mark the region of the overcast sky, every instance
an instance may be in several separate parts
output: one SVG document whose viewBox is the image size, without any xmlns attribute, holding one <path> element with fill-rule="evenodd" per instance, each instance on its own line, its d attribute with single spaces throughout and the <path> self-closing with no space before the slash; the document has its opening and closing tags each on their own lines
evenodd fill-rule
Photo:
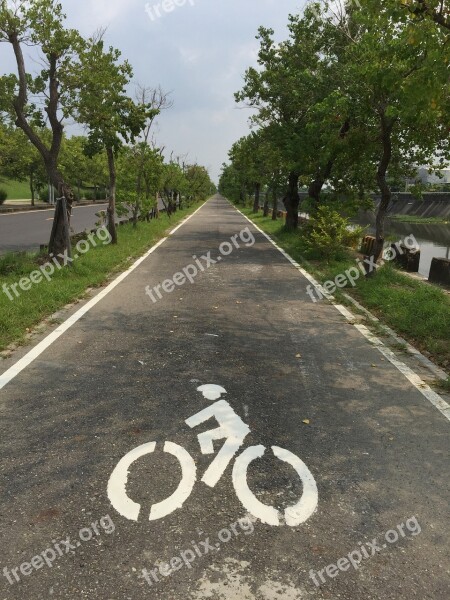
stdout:
<svg viewBox="0 0 450 600">
<path fill-rule="evenodd" d="M 237 109 L 233 94 L 242 87 L 242 77 L 247 67 L 256 64 L 258 42 L 255 38 L 259 25 L 275 28 L 278 38 L 284 38 L 289 13 L 300 12 L 307 0 L 175 0 L 179 5 L 171 12 L 165 12 L 159 7 L 160 18 L 155 8 L 162 0 L 61 0 L 68 19 L 68 25 L 79 29 L 83 35 L 89 35 L 101 26 L 107 26 L 106 42 L 120 49 L 133 66 L 135 83 L 153 87 L 161 85 L 164 90 L 172 92 L 174 107 L 160 117 L 157 135 L 157 142 L 179 155 L 189 154 L 189 159 L 207 166 L 213 178 L 217 180 L 222 163 L 226 160 L 228 151 L 234 141 L 248 132 L 249 109 Z M 5 44 L 0 47 L 2 70 L 7 71 L 14 68 L 10 48 Z M 145 9 L 152 8 L 153 21 Z"/>
</svg>

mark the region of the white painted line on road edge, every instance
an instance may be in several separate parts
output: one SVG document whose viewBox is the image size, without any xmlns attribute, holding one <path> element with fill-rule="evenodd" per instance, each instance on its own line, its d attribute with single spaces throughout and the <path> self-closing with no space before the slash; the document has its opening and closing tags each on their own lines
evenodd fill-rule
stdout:
<svg viewBox="0 0 450 600">
<path fill-rule="evenodd" d="M 2 389 L 37 358 L 60 337 L 114 289 L 135 270 L 158 248 L 171 236 L 197 213 L 204 205 L 203 203 L 195 212 L 184 220 L 164 238 L 158 242 L 140 258 L 128 269 L 120 275 L 96 296 L 87 303 L 37 345 L 29 352 L 0 376 L 0 390 Z"/>
<path fill-rule="evenodd" d="M 400 337 L 390 328 L 384 324 L 375 316 L 363 306 L 354 299 L 353 297 L 346 293 L 343 293 L 347 300 L 354 304 L 355 307 L 366 315 L 371 321 L 376 323 L 394 339 L 397 343 L 405 346 L 406 350 L 425 366 L 428 369 L 439 379 L 446 381 L 448 377 L 447 373 L 438 367 L 404 339 Z"/>
<path fill-rule="evenodd" d="M 368 328 L 363 325 L 356 323 L 357 319 L 355 315 L 345 307 L 336 303 L 335 297 L 325 292 L 320 283 L 315 280 L 315 278 L 304 269 L 282 248 L 265 232 L 260 228 L 249 218 L 238 209 L 232 205 L 238 213 L 239 213 L 248 221 L 278 250 L 282 253 L 285 257 L 322 295 L 326 297 L 339 312 L 390 362 L 399 370 L 418 391 L 450 421 L 450 406 L 440 395 L 435 392 L 409 367 L 397 358 L 393 352 L 385 346 L 381 340 L 372 334 Z"/>
</svg>

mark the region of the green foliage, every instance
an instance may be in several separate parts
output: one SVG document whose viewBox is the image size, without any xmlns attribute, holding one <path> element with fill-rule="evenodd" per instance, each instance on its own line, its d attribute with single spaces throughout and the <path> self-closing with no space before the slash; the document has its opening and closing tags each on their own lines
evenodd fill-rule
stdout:
<svg viewBox="0 0 450 600">
<path fill-rule="evenodd" d="M 442 389 L 448 392 L 450 392 L 450 376 L 446 378 L 448 379 L 442 380 L 437 380 L 435 384 Z"/>
<path fill-rule="evenodd" d="M 0 189 L 0 205 L 4 203 L 8 197 L 8 195 L 5 189 L 1 188 Z"/>
<path fill-rule="evenodd" d="M 336 260 L 346 255 L 349 247 L 355 248 L 358 244 L 363 233 L 363 228 L 358 228 L 352 229 L 350 221 L 328 206 L 323 205 L 319 207 L 313 215 L 308 223 L 306 240 L 307 245 L 313 250 L 322 258 Z"/>
<path fill-rule="evenodd" d="M 48 202 L 49 200 L 49 186 L 47 185 L 42 188 L 39 193 L 39 200 L 42 202 Z"/>
<path fill-rule="evenodd" d="M 117 164 L 117 181 L 118 185 L 117 198 L 117 211 L 119 215 L 125 215 L 132 211 L 136 219 L 141 215 L 143 216 L 156 206 L 156 195 L 162 187 L 162 180 L 163 158 L 159 152 L 145 143 L 138 143 L 131 147 L 124 147 L 118 157 Z"/>
<path fill-rule="evenodd" d="M 448 133 L 450 118 L 450 55 L 447 2 L 412 0 L 363 0 L 336 4 L 326 1 L 309 3 L 303 14 L 289 16 L 287 40 L 279 43 L 271 29 L 259 28 L 258 67 L 246 70 L 243 89 L 236 94 L 236 99 L 254 110 L 250 121 L 260 129 L 234 144 L 230 153 L 231 164 L 224 166 L 219 188 L 233 200 L 244 204 L 256 181 L 274 192 L 281 188 L 288 215 L 287 225 L 295 227 L 298 199 L 297 182 L 308 190 L 311 200 L 301 207 L 322 220 L 309 238 L 309 245 L 316 243 L 318 255 L 332 256 L 348 243 L 331 214 L 353 215 L 360 209 L 371 205 L 370 193 L 379 188 L 383 198 L 377 209 L 377 240 L 384 240 L 384 222 L 392 197 L 391 190 L 417 170 L 417 165 L 428 164 L 435 173 L 450 160 L 450 139 Z M 314 214 L 317 206 L 327 204 L 331 212 Z M 379 242 L 377 252 L 383 247 Z"/>
<path fill-rule="evenodd" d="M 20 199 L 27 199 L 31 194 L 31 185 L 36 193 L 47 180 L 44 164 L 41 156 L 25 135 L 22 130 L 13 127 L 0 124 L 0 175 L 11 180 L 19 182 L 28 182 L 28 188 L 25 194 L 23 192 L 17 197 Z M 48 138 L 48 132 L 42 129 L 39 134 L 44 138 Z"/>
<path fill-rule="evenodd" d="M 184 179 L 182 192 L 186 199 L 188 204 L 194 202 L 206 199 L 209 196 L 213 195 L 216 191 L 216 187 L 211 180 L 208 172 L 206 168 L 196 164 L 184 166 Z"/>
</svg>

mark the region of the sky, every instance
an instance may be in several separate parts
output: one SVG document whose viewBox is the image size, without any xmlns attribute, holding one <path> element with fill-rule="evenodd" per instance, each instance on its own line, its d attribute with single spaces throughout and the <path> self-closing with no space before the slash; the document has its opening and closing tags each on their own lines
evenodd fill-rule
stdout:
<svg viewBox="0 0 450 600">
<path fill-rule="evenodd" d="M 67 25 L 78 29 L 87 37 L 100 27 L 107 27 L 105 38 L 107 44 L 117 47 L 134 68 L 133 85 L 160 86 L 170 93 L 175 106 L 160 116 L 156 133 L 157 143 L 176 155 L 188 155 L 188 162 L 197 162 L 207 167 L 213 179 L 217 182 L 223 162 L 227 160 L 228 151 L 234 142 L 249 131 L 248 121 L 250 110 L 235 104 L 234 93 L 242 88 L 245 69 L 257 64 L 258 42 L 256 38 L 258 27 L 262 25 L 275 29 L 277 40 L 287 36 L 286 26 L 289 13 L 298 13 L 306 5 L 306 0 L 173 0 L 171 12 L 161 7 L 171 0 L 61 0 L 67 19 Z M 6 72 L 15 69 L 10 47 L 0 46 L 1 71 Z"/>
</svg>

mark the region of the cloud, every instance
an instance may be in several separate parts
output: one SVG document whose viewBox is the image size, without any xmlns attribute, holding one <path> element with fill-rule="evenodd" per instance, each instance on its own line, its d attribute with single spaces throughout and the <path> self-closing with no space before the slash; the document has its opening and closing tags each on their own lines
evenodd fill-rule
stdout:
<svg viewBox="0 0 450 600">
<path fill-rule="evenodd" d="M 244 71 L 251 65 L 256 65 L 259 44 L 256 37 L 259 26 L 273 27 L 281 40 L 285 35 L 289 12 L 297 12 L 306 0 L 253 0 L 195 0 L 193 7 L 189 2 L 152 21 L 146 11 L 147 2 L 152 6 L 163 0 L 61 0 L 68 19 L 68 26 L 79 28 L 83 35 L 89 35 L 102 26 L 107 26 L 105 38 L 107 43 L 121 49 L 123 58 L 130 60 L 134 70 L 133 83 L 154 87 L 160 85 L 167 91 L 171 91 L 175 107 L 160 116 L 157 142 L 178 154 L 188 154 L 209 167 L 217 180 L 221 165 L 227 158 L 228 150 L 236 139 L 248 133 L 249 110 L 238 110 L 234 100 L 234 93 L 242 88 Z M 10 49 L 0 45 L 1 67 L 7 72 L 14 68 Z"/>
</svg>

